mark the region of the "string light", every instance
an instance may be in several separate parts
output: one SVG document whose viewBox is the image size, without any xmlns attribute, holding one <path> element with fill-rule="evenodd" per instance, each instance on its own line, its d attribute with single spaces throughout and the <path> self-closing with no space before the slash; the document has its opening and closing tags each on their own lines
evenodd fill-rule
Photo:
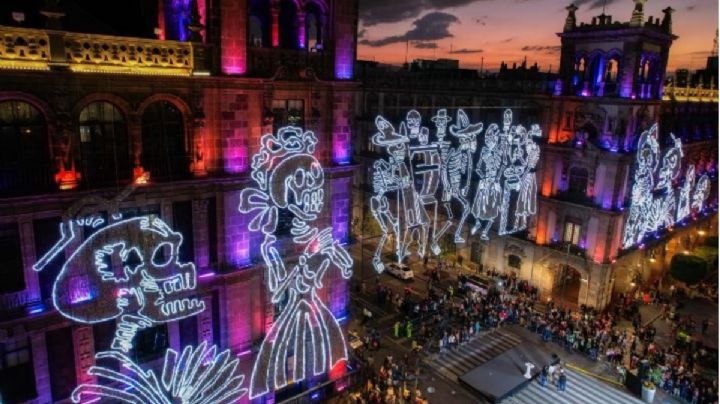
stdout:
<svg viewBox="0 0 720 404">
<path fill-rule="evenodd" d="M 660 148 L 658 142 L 657 124 L 654 124 L 650 129 L 642 133 L 638 140 L 636 156 L 636 167 L 631 194 L 631 204 L 625 224 L 622 246 L 626 248 L 639 244 L 648 234 L 665 227 L 671 232 L 673 225 L 686 219 L 691 213 L 703 211 L 710 191 L 710 181 L 707 174 L 702 174 L 698 180 L 694 165 L 689 165 L 685 173 L 683 184 L 678 191 L 673 185 L 680 174 L 683 154 L 682 141 L 671 133 L 672 145 L 665 153 L 660 164 Z"/>
<path fill-rule="evenodd" d="M 313 133 L 294 126 L 279 128 L 277 134 L 263 135 L 258 153 L 253 156 L 251 176 L 258 186 L 241 191 L 240 212 L 253 215 L 248 226 L 249 230 L 264 234 L 260 252 L 267 267 L 267 283 L 272 302 L 277 304 L 287 299 L 280 315 L 273 324 L 262 343 L 253 367 L 249 389 L 250 400 L 308 377 L 305 369 L 311 369 L 314 375 L 325 374 L 338 364 L 348 361 L 346 343 L 338 321 L 318 296 L 317 291 L 323 288 L 323 278 L 331 266 L 339 269 L 343 278 L 350 279 L 353 259 L 333 237 L 331 226 L 321 230 L 312 225 L 319 216 L 324 206 L 324 172 L 319 162 L 312 154 L 318 141 Z M 293 243 L 305 247 L 297 262 L 288 271 L 278 249 L 276 232 L 281 209 L 293 215 L 291 232 Z M 292 349 L 294 360 L 288 364 Z"/>
<path fill-rule="evenodd" d="M 503 235 L 526 230 L 529 219 L 537 213 L 537 186 L 535 168 L 540 156 L 540 148 L 531 138 L 541 136 L 539 125 L 533 125 L 528 132 L 522 125 L 513 125 L 513 113 L 509 109 L 504 111 L 502 131 L 496 123 L 488 126 L 474 172 L 478 175 L 476 194 L 472 202 L 468 196 L 473 177 L 473 166 L 477 149 L 477 137 L 483 130 L 483 123 L 471 123 L 466 113 L 461 109 L 457 110 L 456 123 L 452 125 L 446 109 L 440 109 L 431 120 L 435 125 L 435 141 L 430 142 L 428 128 L 422 126 L 420 114 L 414 110 L 409 111 L 397 131 L 390 122 L 380 115 L 374 120 L 378 131 L 371 139 L 373 144 L 386 149 L 389 158 L 375 161 L 373 175 L 374 194 L 370 201 L 371 211 L 383 232 L 373 257 L 373 265 L 377 272 L 383 272 L 382 254 L 390 235 L 394 236 L 397 263 L 410 255 L 410 244 L 417 243 L 417 255 L 424 257 L 428 245 L 435 255 L 442 253 L 438 242 L 450 228 L 455 225 L 454 243 L 465 243 L 462 233 L 467 217 L 472 214 L 476 221 L 470 234 L 480 231 L 480 239 L 488 240 L 491 227 L 500 215 L 498 234 Z M 446 220 L 438 230 L 438 201 L 443 203 Z M 453 199 L 460 205 L 459 220 L 454 224 Z M 445 140 L 448 130 L 455 141 Z M 416 189 L 415 183 L 420 183 L 420 190 Z"/>
</svg>

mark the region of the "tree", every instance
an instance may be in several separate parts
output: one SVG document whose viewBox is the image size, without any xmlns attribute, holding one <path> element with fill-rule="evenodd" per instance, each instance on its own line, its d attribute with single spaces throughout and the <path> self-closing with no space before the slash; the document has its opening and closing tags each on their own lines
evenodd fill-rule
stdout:
<svg viewBox="0 0 720 404">
<path fill-rule="evenodd" d="M 690 285 L 697 283 L 706 277 L 708 265 L 706 261 L 700 257 L 693 255 L 676 254 L 671 258 L 670 272 L 673 277 L 678 280 Z"/>
</svg>

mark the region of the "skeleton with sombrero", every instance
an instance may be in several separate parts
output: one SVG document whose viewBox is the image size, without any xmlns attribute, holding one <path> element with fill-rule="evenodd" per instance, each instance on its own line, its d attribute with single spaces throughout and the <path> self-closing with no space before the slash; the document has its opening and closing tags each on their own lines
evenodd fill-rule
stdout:
<svg viewBox="0 0 720 404">
<path fill-rule="evenodd" d="M 462 213 L 455 232 L 455 243 L 465 243 L 462 233 L 465 221 L 470 212 L 467 197 L 472 171 L 473 155 L 477 147 L 477 135 L 483 131 L 483 123 L 471 124 L 467 115 L 461 108 L 457 113 L 456 124 L 449 126 L 450 133 L 459 141 L 458 147 L 449 147 L 446 153 L 442 153 L 442 140 L 439 140 L 441 149 L 441 176 L 443 180 L 442 201 L 446 211 L 447 219 L 444 225 L 435 235 L 433 242 L 433 250 L 434 254 L 439 254 L 438 241 L 452 225 L 453 214 L 452 209 L 452 199 L 456 199 L 461 205 Z"/>
<path fill-rule="evenodd" d="M 371 198 L 370 207 L 383 232 L 373 258 L 373 265 L 377 272 L 381 272 L 385 269 L 381 257 L 386 242 L 390 233 L 395 235 L 395 248 L 398 263 L 409 254 L 409 246 L 415 239 L 419 246 L 418 253 L 423 256 L 425 243 L 427 239 L 429 230 L 429 218 L 421 202 L 415 189 L 413 179 L 407 163 L 407 144 L 410 140 L 407 134 L 406 123 L 402 122 L 398 133 L 388 121 L 378 116 L 375 121 L 378 132 L 371 139 L 374 145 L 385 147 L 389 155 L 387 160 L 379 160 L 374 163 L 373 184 L 375 195 Z M 390 206 L 390 201 L 387 196 L 387 192 L 396 192 L 395 199 L 396 208 L 394 214 Z"/>
</svg>

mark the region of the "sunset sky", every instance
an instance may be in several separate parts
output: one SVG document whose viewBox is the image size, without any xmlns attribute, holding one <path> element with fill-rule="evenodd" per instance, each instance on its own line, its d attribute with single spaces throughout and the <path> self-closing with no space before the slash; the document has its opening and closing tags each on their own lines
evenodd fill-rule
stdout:
<svg viewBox="0 0 720 404">
<path fill-rule="evenodd" d="M 551 66 L 554 72 L 559 64 L 559 39 L 555 34 L 561 31 L 567 14 L 564 8 L 569 4 L 570 0 L 360 0 L 360 12 L 358 58 L 400 65 L 405 61 L 407 43 L 407 59 L 424 58 L 448 58 L 459 59 L 463 68 L 480 68 L 483 57 L 485 69 L 496 70 L 501 61 L 521 62 L 526 55 L 530 64 L 538 62 L 544 72 Z M 661 10 L 669 6 L 676 9 L 673 19 L 673 32 L 680 37 L 671 47 L 669 69 L 686 68 L 695 69 L 704 67 L 706 58 L 711 51 L 718 24 L 718 0 L 649 0 L 645 7 L 645 20 L 649 15 L 662 18 Z M 601 14 L 604 2 L 607 14 L 614 16 L 612 20 L 629 21 L 633 7 L 633 0 L 576 0 L 578 22 L 590 22 L 592 17 Z"/>
</svg>

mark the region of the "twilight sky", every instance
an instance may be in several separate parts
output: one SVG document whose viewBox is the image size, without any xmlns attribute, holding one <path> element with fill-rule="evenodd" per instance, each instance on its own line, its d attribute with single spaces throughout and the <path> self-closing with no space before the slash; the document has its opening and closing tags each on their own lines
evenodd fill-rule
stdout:
<svg viewBox="0 0 720 404">
<path fill-rule="evenodd" d="M 375 60 L 385 63 L 400 64 L 405 61 L 407 43 L 407 59 L 424 58 L 448 58 L 459 59 L 463 68 L 480 68 L 483 57 L 485 69 L 496 70 L 501 61 L 521 62 L 526 54 L 530 65 L 536 61 L 544 72 L 551 66 L 555 72 L 559 64 L 559 39 L 555 34 L 561 31 L 567 14 L 564 8 L 572 1 L 568 0 L 359 0 L 360 13 L 358 59 Z M 649 0 L 645 7 L 645 16 L 662 17 L 662 9 L 671 6 L 677 10 L 673 16 L 673 32 L 680 37 L 671 47 L 669 69 L 686 68 L 695 69 L 704 67 L 706 58 L 711 50 L 718 24 L 718 0 Z M 633 7 L 633 0 L 573 0 L 579 7 L 577 14 L 578 22 L 590 23 L 591 17 L 601 14 L 603 3 L 606 3 L 606 14 L 612 15 L 614 20 L 629 21 Z"/>
</svg>

